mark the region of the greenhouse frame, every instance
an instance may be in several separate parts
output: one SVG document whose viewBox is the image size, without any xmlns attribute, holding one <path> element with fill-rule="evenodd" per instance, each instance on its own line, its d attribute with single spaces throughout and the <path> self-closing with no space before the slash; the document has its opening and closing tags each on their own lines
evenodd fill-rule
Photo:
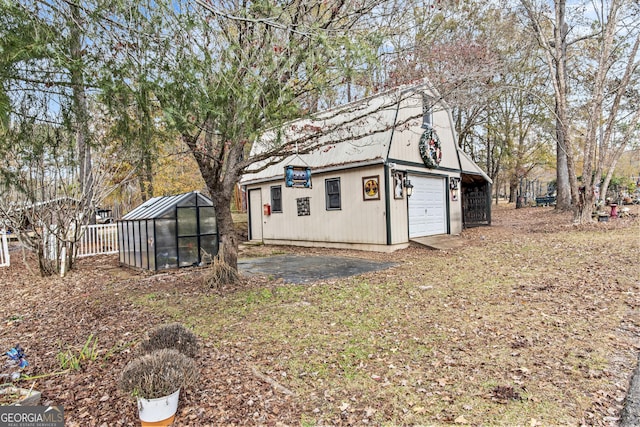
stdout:
<svg viewBox="0 0 640 427">
<path fill-rule="evenodd" d="M 119 264 L 153 271 L 183 267 L 197 266 L 209 263 L 218 252 L 219 242 L 216 216 L 212 201 L 201 193 L 196 191 L 179 195 L 152 198 L 130 212 L 117 222 L 119 245 Z"/>
</svg>

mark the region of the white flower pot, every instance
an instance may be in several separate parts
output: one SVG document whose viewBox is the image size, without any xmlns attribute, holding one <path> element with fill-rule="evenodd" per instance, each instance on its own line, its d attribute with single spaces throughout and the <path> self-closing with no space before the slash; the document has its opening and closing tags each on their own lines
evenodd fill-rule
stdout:
<svg viewBox="0 0 640 427">
<path fill-rule="evenodd" d="M 180 389 L 168 396 L 152 399 L 138 398 L 139 417 L 141 421 L 141 426 L 168 426 L 172 424 L 174 420 L 178 405 Z"/>
</svg>

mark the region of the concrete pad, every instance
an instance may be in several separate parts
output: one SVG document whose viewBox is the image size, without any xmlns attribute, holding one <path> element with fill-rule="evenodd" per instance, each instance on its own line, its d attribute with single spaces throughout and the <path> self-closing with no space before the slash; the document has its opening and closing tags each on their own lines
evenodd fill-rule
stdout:
<svg viewBox="0 0 640 427">
<path fill-rule="evenodd" d="M 283 279 L 285 283 L 303 284 L 327 279 L 353 276 L 369 272 L 387 269 L 398 264 L 391 262 L 380 262 L 364 259 L 345 257 L 309 256 L 282 255 L 260 258 L 250 258 L 238 260 L 238 268 L 241 273 L 249 275 L 263 275 L 272 276 L 276 279 Z"/>
<path fill-rule="evenodd" d="M 440 250 L 453 250 L 462 247 L 464 244 L 464 240 L 460 236 L 447 234 L 442 235 L 426 236 L 422 237 L 412 238 L 410 241 L 417 244 L 431 249 Z"/>
<path fill-rule="evenodd" d="M 634 371 L 631 383 L 624 403 L 624 407 L 621 413 L 621 418 L 619 422 L 619 427 L 636 427 L 640 425 L 640 357 L 639 360 L 639 364 Z"/>
</svg>

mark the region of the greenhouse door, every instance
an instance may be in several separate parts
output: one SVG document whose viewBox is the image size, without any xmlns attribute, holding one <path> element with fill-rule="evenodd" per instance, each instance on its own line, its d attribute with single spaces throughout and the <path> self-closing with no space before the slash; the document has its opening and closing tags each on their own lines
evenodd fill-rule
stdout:
<svg viewBox="0 0 640 427">
<path fill-rule="evenodd" d="M 250 209 L 249 240 L 254 241 L 262 241 L 263 237 L 262 230 L 262 206 L 261 189 L 249 190 L 249 205 Z"/>
<path fill-rule="evenodd" d="M 198 221 L 198 207 L 177 207 L 178 251 L 179 267 L 194 266 L 199 263 Z"/>
</svg>

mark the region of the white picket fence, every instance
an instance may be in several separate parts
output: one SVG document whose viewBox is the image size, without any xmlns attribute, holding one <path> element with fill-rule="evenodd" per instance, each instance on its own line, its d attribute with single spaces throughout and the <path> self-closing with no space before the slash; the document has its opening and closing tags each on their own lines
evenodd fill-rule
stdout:
<svg viewBox="0 0 640 427">
<path fill-rule="evenodd" d="M 95 225 L 82 226 L 82 229 L 79 241 L 77 243 L 77 258 L 97 255 L 118 253 L 118 247 L 117 224 L 97 224 Z"/>
<path fill-rule="evenodd" d="M 117 224 L 99 224 L 93 225 L 83 226 L 80 237 L 76 245 L 78 258 L 106 254 L 113 254 L 118 253 L 118 247 Z M 10 259 L 7 235 L 3 230 L 0 230 L 0 267 L 8 267 L 10 264 Z M 56 240 L 54 234 L 49 234 L 45 239 L 48 243 L 48 249 L 45 254 L 50 259 L 55 259 L 57 250 Z"/>
<path fill-rule="evenodd" d="M 97 224 L 93 225 L 82 226 L 79 238 L 75 245 L 76 251 L 76 257 L 79 258 L 98 255 L 118 253 L 117 224 Z M 47 242 L 47 249 L 45 255 L 48 259 L 57 259 L 58 242 L 54 233 L 46 233 L 44 240 Z"/>
<path fill-rule="evenodd" d="M 0 230 L 0 267 L 8 267 L 10 264 L 10 256 L 8 246 L 8 241 L 6 232 L 4 230 Z"/>
</svg>

